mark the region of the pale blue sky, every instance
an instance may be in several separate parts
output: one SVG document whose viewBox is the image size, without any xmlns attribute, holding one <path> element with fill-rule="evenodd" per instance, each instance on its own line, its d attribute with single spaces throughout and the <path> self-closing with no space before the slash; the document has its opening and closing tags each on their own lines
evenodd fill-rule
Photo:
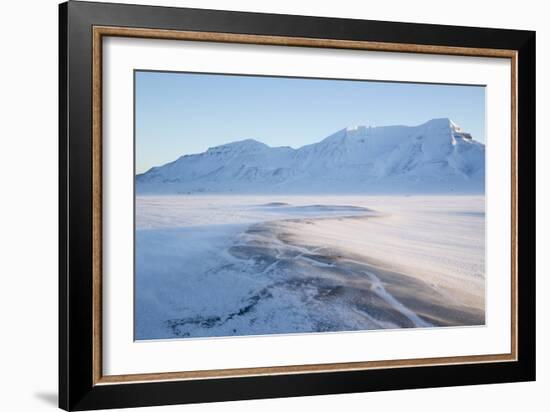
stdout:
<svg viewBox="0 0 550 412">
<path fill-rule="evenodd" d="M 337 80 L 179 73 L 135 71 L 136 172 L 141 173 L 153 166 L 161 165 L 174 160 L 183 154 L 200 153 L 213 146 L 251 137 L 272 146 L 290 146 L 295 148 L 319 141 L 336 131 L 349 126 L 419 125 L 433 118 L 450 117 L 478 141 L 485 142 L 485 88 L 480 86 L 465 86 Z"/>
</svg>

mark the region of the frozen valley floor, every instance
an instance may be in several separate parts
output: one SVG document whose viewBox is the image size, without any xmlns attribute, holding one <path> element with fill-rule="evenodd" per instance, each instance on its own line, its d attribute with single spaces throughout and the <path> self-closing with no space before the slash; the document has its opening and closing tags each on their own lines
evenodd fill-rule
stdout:
<svg viewBox="0 0 550 412">
<path fill-rule="evenodd" d="M 136 339 L 152 339 L 348 331 L 423 327 L 484 325 L 485 320 L 484 307 L 484 197 L 286 197 L 278 197 L 184 196 L 164 197 L 138 197 L 136 213 Z"/>
</svg>

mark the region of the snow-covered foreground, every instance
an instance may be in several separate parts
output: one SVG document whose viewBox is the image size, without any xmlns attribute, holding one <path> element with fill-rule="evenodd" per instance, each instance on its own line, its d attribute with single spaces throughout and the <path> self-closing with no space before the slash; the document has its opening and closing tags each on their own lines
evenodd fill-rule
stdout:
<svg viewBox="0 0 550 412">
<path fill-rule="evenodd" d="M 136 203 L 135 339 L 148 339 L 366 330 L 386 328 L 483 325 L 485 321 L 485 275 L 484 271 L 485 239 L 484 196 L 380 197 L 354 196 L 137 196 Z"/>
</svg>

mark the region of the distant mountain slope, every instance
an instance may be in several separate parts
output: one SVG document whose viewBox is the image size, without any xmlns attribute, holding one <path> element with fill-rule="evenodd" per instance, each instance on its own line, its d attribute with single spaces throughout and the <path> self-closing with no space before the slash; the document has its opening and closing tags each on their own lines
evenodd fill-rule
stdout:
<svg viewBox="0 0 550 412">
<path fill-rule="evenodd" d="M 364 193 L 368 194 L 389 193 L 484 193 L 485 145 L 474 140 L 448 118 L 431 120 L 416 127 L 401 126 L 345 128 L 318 142 L 295 149 L 288 147 L 271 147 L 252 139 L 234 142 L 210 148 L 204 153 L 183 156 L 174 161 L 136 176 L 136 193 Z"/>
</svg>

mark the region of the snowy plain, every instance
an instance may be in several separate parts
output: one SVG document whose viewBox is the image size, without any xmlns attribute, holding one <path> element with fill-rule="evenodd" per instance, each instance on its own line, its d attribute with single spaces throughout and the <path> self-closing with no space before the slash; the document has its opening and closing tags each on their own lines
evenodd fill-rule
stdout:
<svg viewBox="0 0 550 412">
<path fill-rule="evenodd" d="M 484 325 L 485 319 L 485 213 L 483 196 L 238 195 L 162 195 L 136 197 L 135 339 L 139 340 L 346 331 L 423 327 Z"/>
</svg>

